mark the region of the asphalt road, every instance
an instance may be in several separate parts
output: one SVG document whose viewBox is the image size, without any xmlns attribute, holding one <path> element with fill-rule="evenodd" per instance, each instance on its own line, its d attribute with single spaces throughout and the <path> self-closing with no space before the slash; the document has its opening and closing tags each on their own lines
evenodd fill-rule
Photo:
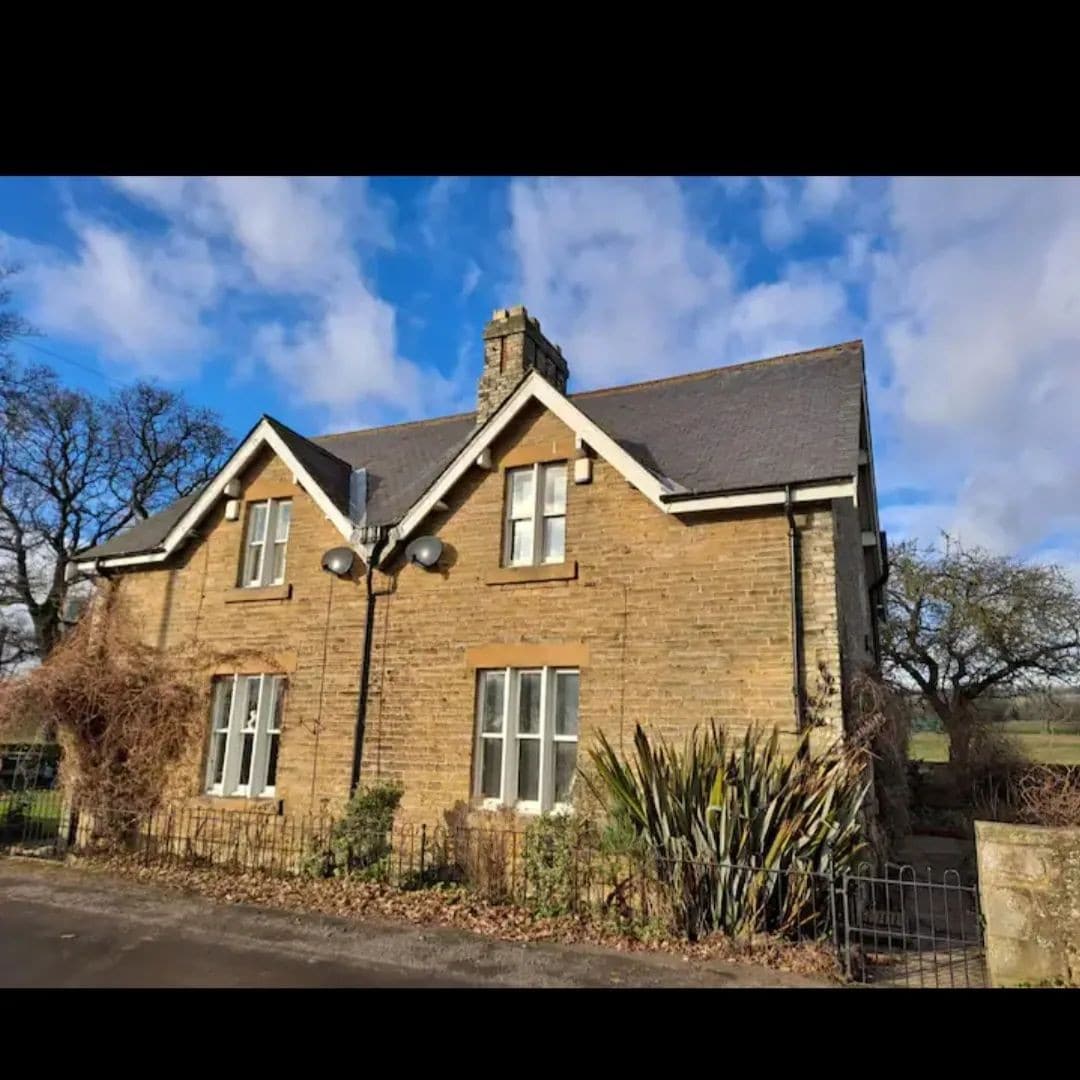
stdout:
<svg viewBox="0 0 1080 1080">
<path fill-rule="evenodd" d="M 468 980 L 452 980 L 385 965 L 339 963 L 317 955 L 302 959 L 279 953 L 270 948 L 244 948 L 146 928 L 133 929 L 115 916 L 72 911 L 37 904 L 7 901 L 0 912 L 0 986 L 19 988 L 41 987 L 126 988 L 161 987 L 241 988 L 262 987 L 400 987 L 469 986 Z"/>
<path fill-rule="evenodd" d="M 0 987 L 368 987 L 391 988 L 472 987 L 767 987 L 822 985 L 815 980 L 742 964 L 690 964 L 671 956 L 542 944 L 517 944 L 450 929 L 340 918 L 213 901 L 166 889 L 45 862 L 0 858 Z"/>
</svg>

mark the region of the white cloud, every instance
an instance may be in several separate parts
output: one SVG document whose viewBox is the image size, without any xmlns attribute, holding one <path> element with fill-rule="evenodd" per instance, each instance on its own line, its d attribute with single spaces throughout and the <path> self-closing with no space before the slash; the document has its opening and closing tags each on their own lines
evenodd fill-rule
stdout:
<svg viewBox="0 0 1080 1080">
<path fill-rule="evenodd" d="M 360 238 L 385 247 L 393 244 L 381 210 L 370 203 L 366 182 L 358 179 L 345 184 L 333 178 L 239 177 L 182 178 L 124 177 L 112 181 L 121 191 L 159 209 L 180 226 L 207 235 L 226 237 L 236 245 L 241 260 L 257 286 L 278 292 L 316 292 L 349 272 L 354 264 L 353 243 Z"/>
<path fill-rule="evenodd" d="M 206 242 L 194 236 L 171 234 L 161 240 L 147 240 L 84 217 L 76 216 L 69 220 L 77 241 L 73 257 L 36 244 L 19 283 L 28 292 L 28 317 L 42 331 L 101 347 L 142 374 L 166 374 L 177 353 L 193 353 L 208 339 L 203 319 L 218 297 L 224 281 Z M 17 253 L 21 246 L 17 240 L 8 245 Z"/>
<path fill-rule="evenodd" d="M 445 245 L 446 235 L 454 202 L 466 188 L 468 181 L 465 177 L 444 176 L 435 178 L 421 198 L 421 220 L 420 229 L 424 242 L 431 248 L 439 248 Z"/>
<path fill-rule="evenodd" d="M 422 371 L 415 364 L 398 356 L 394 308 L 367 289 L 359 280 L 345 281 L 326 296 L 316 319 L 288 329 L 277 322 L 260 328 L 253 349 L 287 387 L 310 404 L 327 407 L 334 416 L 360 402 L 389 407 L 416 415 L 429 411 L 448 388 L 436 373 Z"/>
<path fill-rule="evenodd" d="M 886 238 L 887 250 L 872 257 L 871 325 L 891 366 L 892 388 L 880 397 L 895 429 L 889 471 L 909 473 L 921 486 L 956 493 L 955 510 L 941 525 L 959 529 L 967 539 L 1002 550 L 1016 550 L 1060 530 L 1080 530 L 1080 431 L 1075 420 L 1075 402 L 1080 400 L 1080 184 L 1072 180 L 896 180 L 887 194 L 891 228 Z"/>
<path fill-rule="evenodd" d="M 1080 182 L 1069 180 L 910 180 L 854 185 L 845 178 L 811 178 L 805 181 L 763 180 L 763 233 L 768 244 L 790 244 L 813 222 L 828 228 L 820 255 L 779 266 L 770 278 L 747 285 L 734 250 L 710 244 L 676 182 L 662 179 L 518 180 L 511 187 L 509 244 L 519 267 L 507 302 L 526 302 L 551 337 L 562 345 L 579 388 L 652 377 L 860 337 L 866 338 L 881 491 L 912 487 L 936 493 L 932 502 L 888 507 L 882 515 L 893 534 L 934 537 L 942 527 L 997 550 L 1030 551 L 1053 536 L 1079 538 L 1056 543 L 1080 562 L 1080 427 L 1074 417 L 1080 394 Z M 849 289 L 868 296 L 865 318 Z"/>
<path fill-rule="evenodd" d="M 549 337 L 563 346 L 576 386 L 585 387 L 666 375 L 838 340 L 849 330 L 843 287 L 806 267 L 789 266 L 774 280 L 742 288 L 730 254 L 710 244 L 692 217 L 678 182 L 667 179 L 516 180 L 511 187 L 511 245 L 519 268 L 511 296 L 521 298 L 542 320 Z"/>
<path fill-rule="evenodd" d="M 461 290 L 461 298 L 466 299 L 472 295 L 480 281 L 483 275 L 482 271 L 478 264 L 472 259 L 470 259 L 463 276 Z"/>
<path fill-rule="evenodd" d="M 800 180 L 762 179 L 761 184 L 763 198 L 761 227 L 763 240 L 770 248 L 781 249 L 798 239 L 811 223 L 828 219 L 837 212 L 853 193 L 852 181 L 849 177 L 816 176 Z"/>
<path fill-rule="evenodd" d="M 207 328 L 207 314 L 226 314 L 234 297 L 293 300 L 313 316 L 288 329 L 276 321 L 248 328 L 255 348 L 237 358 L 241 373 L 249 375 L 263 362 L 301 402 L 342 410 L 376 402 L 389 409 L 411 413 L 423 407 L 440 380 L 420 380 L 416 366 L 397 354 L 394 309 L 374 292 L 363 273 L 359 249 L 393 246 L 385 205 L 372 198 L 365 181 L 342 182 L 332 178 L 205 178 L 127 177 L 111 181 L 117 190 L 162 215 L 166 228 L 156 232 L 126 230 L 75 214 L 68 220 L 78 239 L 75 259 L 54 251 L 38 251 L 30 283 L 35 297 L 31 313 L 44 330 L 97 346 L 107 359 L 122 362 L 142 373 L 191 374 L 202 352 L 216 342 Z M 190 363 L 178 368 L 176 354 L 182 354 Z"/>
<path fill-rule="evenodd" d="M 1050 541 L 1070 564 L 1080 559 L 1080 435 L 1073 413 L 1080 396 L 1080 181 L 1004 179 L 857 180 L 817 176 L 803 180 L 721 178 L 704 206 L 701 187 L 666 179 L 518 179 L 509 185 L 503 304 L 526 303 L 564 350 L 578 389 L 660 376 L 864 336 L 882 493 L 909 487 L 931 492 L 933 502 L 884 510 L 890 530 L 932 537 L 940 526 L 959 531 L 965 540 L 1019 552 Z M 67 217 L 76 242 L 70 253 L 0 236 L 9 255 L 25 263 L 26 314 L 49 334 L 74 338 L 143 373 L 193 370 L 215 344 L 216 324 L 232 319 L 252 340 L 236 361 L 269 373 L 297 399 L 340 417 L 418 415 L 468 407 L 481 351 L 473 334 L 454 372 L 444 379 L 402 354 L 401 338 L 421 311 L 398 313 L 372 281 L 370 255 L 394 244 L 393 215 L 363 181 L 322 178 L 135 178 L 115 180 L 116 190 L 160 215 L 159 228 L 147 231 L 73 211 Z M 417 201 L 427 264 L 449 257 L 437 281 L 473 303 L 491 252 L 476 250 L 484 231 L 457 210 L 465 179 L 440 178 Z M 710 223 L 754 206 L 748 194 L 760 195 L 761 251 L 711 241 Z M 783 261 L 782 249 L 804 237 L 815 241 L 800 248 L 801 261 Z M 245 314 L 281 304 L 286 313 L 261 322 Z M 419 308 L 430 281 L 418 281 L 410 304 Z"/>
</svg>

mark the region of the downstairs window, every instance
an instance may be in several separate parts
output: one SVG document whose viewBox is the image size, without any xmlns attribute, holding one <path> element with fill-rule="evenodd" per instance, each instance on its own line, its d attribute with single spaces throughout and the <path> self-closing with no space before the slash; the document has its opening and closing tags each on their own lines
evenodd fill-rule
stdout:
<svg viewBox="0 0 1080 1080">
<path fill-rule="evenodd" d="M 533 669 L 495 669 L 478 671 L 476 759 L 474 793 L 489 806 L 508 806 L 536 813 L 569 806 L 577 768 L 579 672 L 575 669 L 545 667 Z"/>
<path fill-rule="evenodd" d="M 205 789 L 208 794 L 226 796 L 269 797 L 275 794 L 285 683 L 283 675 L 224 675 L 213 680 L 210 744 L 208 753 Z"/>
</svg>

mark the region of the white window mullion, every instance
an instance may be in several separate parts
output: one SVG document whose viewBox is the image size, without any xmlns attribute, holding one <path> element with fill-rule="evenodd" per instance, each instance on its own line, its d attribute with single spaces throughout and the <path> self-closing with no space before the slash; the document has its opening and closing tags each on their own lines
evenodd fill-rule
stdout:
<svg viewBox="0 0 1080 1080">
<path fill-rule="evenodd" d="M 273 573 L 272 567 L 274 543 L 276 535 L 276 528 L 278 505 L 277 500 L 268 500 L 267 505 L 265 540 L 263 546 L 261 571 L 259 585 L 265 587 L 270 583 Z"/>
<path fill-rule="evenodd" d="M 503 722 L 504 739 L 503 752 L 503 778 L 501 800 L 504 805 L 513 805 L 516 799 L 517 783 L 517 719 L 519 692 L 519 683 L 518 674 L 514 669 L 506 668 L 505 673 L 504 715 Z"/>
</svg>

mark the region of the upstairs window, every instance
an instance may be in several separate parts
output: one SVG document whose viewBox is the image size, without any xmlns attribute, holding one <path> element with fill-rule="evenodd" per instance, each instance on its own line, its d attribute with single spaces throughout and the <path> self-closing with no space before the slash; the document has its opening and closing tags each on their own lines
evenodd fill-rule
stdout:
<svg viewBox="0 0 1080 1080">
<path fill-rule="evenodd" d="M 215 678 L 213 685 L 210 742 L 207 759 L 206 790 L 210 795 L 266 797 L 274 796 L 280 743 L 285 679 L 279 675 L 235 675 Z"/>
<path fill-rule="evenodd" d="M 242 583 L 243 587 L 260 587 L 285 584 L 286 551 L 291 517 L 291 500 L 271 500 L 249 504 Z"/>
<path fill-rule="evenodd" d="M 504 564 L 508 566 L 526 566 L 565 562 L 565 538 L 567 467 L 565 462 L 506 470 L 506 516 L 504 546 Z"/>
<path fill-rule="evenodd" d="M 489 807 L 508 806 L 536 813 L 570 805 L 576 771 L 579 675 L 578 670 L 557 668 L 518 669 L 508 668 L 479 671 L 478 675 L 475 792 Z"/>
</svg>

